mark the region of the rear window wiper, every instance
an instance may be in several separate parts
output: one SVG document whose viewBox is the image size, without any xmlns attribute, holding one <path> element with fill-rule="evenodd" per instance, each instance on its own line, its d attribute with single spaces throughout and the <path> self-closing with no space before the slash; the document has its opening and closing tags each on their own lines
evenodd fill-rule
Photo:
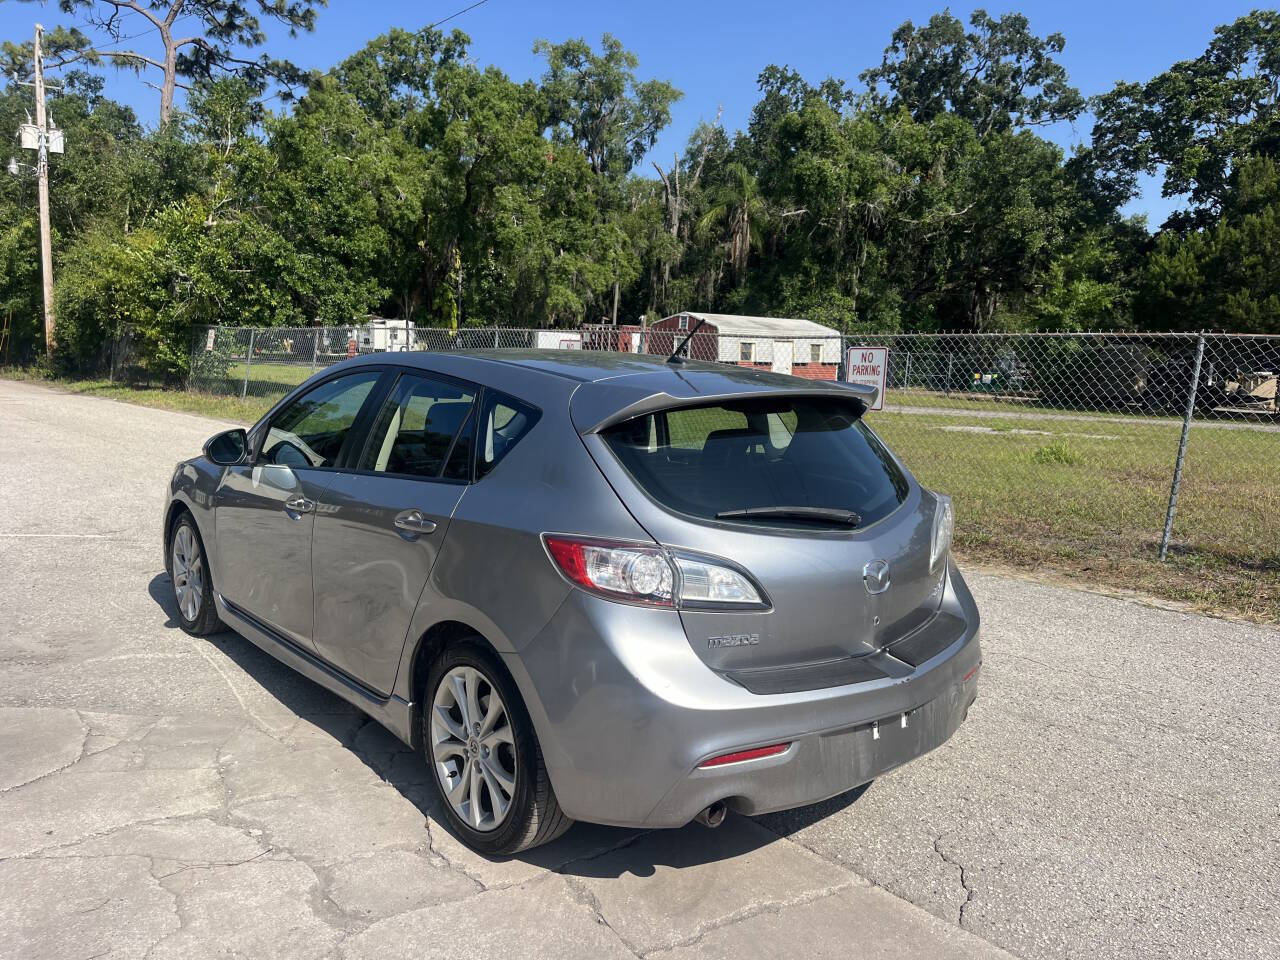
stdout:
<svg viewBox="0 0 1280 960">
<path fill-rule="evenodd" d="M 837 508 L 800 506 L 763 506 L 722 511 L 716 514 L 716 519 L 792 519 L 832 523 L 856 528 L 861 522 L 861 516 L 853 511 Z"/>
</svg>

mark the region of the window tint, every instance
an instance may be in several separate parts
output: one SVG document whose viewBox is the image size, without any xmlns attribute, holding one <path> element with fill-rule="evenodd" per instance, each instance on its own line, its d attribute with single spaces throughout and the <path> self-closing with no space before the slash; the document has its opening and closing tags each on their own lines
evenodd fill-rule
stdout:
<svg viewBox="0 0 1280 960">
<path fill-rule="evenodd" d="M 365 470 L 427 478 L 440 478 L 454 440 L 468 418 L 475 399 L 474 389 L 424 376 L 406 374 L 401 376 L 383 404 L 371 430 L 359 466 Z"/>
<path fill-rule="evenodd" d="M 487 393 L 480 424 L 480 441 L 476 459 L 476 479 L 487 475 L 534 425 L 539 417 L 539 413 L 535 408 L 507 396 L 491 391 Z"/>
<path fill-rule="evenodd" d="M 322 384 L 288 405 L 272 419 L 262 449 L 260 461 L 298 467 L 332 467 L 336 464 L 347 436 L 360 410 L 381 374 L 377 371 L 368 371 L 340 377 Z"/>
<path fill-rule="evenodd" d="M 605 431 L 602 436 L 620 462 L 652 497 L 673 510 L 712 520 L 725 511 L 780 507 L 818 507 L 857 512 L 864 527 L 890 514 L 905 499 L 908 489 L 906 478 L 882 444 L 858 417 L 858 408 L 839 398 L 806 397 L 757 399 L 662 411 L 624 422 Z M 810 525 L 806 520 L 766 515 L 746 522 L 794 527 Z"/>
</svg>

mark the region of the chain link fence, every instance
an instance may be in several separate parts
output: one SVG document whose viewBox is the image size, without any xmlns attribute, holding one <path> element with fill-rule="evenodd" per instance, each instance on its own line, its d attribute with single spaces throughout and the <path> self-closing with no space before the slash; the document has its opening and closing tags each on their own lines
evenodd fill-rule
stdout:
<svg viewBox="0 0 1280 960">
<path fill-rule="evenodd" d="M 958 506 L 957 543 L 973 557 L 1018 566 L 1089 567 L 1104 577 L 1129 559 L 1172 555 L 1185 582 L 1132 583 L 1191 601 L 1228 592 L 1234 605 L 1251 610 L 1251 593 L 1280 610 L 1280 412 L 1277 408 L 1280 337 L 1180 334 L 886 334 L 789 339 L 695 333 L 684 349 L 688 357 L 816 379 L 842 378 L 852 349 L 882 347 L 885 387 L 882 407 L 867 418 L 926 485 L 953 494 Z M 576 349 L 669 355 L 687 337 L 682 331 L 600 326 L 569 330 L 481 328 L 451 332 L 386 321 L 362 326 L 289 329 L 216 327 L 198 329 L 193 340 L 189 390 L 249 397 L 277 398 L 318 371 L 352 356 L 382 352 L 508 348 Z"/>
<path fill-rule="evenodd" d="M 1152 335 L 1102 334 L 920 334 L 858 337 L 857 345 L 887 347 L 887 385 L 884 409 L 868 418 L 924 483 L 953 494 L 963 517 L 956 540 L 972 555 L 1017 566 L 1088 569 L 1092 577 L 1196 602 L 1229 600 L 1233 606 L 1274 619 L 1280 603 L 1280 422 L 1276 388 L 1280 362 L 1280 337 L 1182 334 Z M 1167 556 L 1179 561 L 1134 579 L 1130 561 Z"/>
<path fill-rule="evenodd" d="M 506 328 L 465 328 L 456 332 L 395 322 L 348 327 L 262 328 L 217 326 L 197 327 L 193 335 L 188 390 L 244 397 L 274 398 L 282 395 L 318 371 L 354 356 L 376 353 L 429 350 L 440 351 L 511 348 L 583 349 L 584 331 L 569 330 L 541 330 Z M 590 348 L 605 348 L 597 343 Z"/>
</svg>

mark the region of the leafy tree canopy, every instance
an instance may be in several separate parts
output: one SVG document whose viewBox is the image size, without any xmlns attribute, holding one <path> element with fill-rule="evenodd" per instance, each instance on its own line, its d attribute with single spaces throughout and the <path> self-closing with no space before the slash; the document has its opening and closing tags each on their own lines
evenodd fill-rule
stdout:
<svg viewBox="0 0 1280 960">
<path fill-rule="evenodd" d="M 1031 32 L 1028 19 L 1020 14 L 1007 14 L 995 19 L 979 8 L 970 17 L 970 31 L 948 11 L 934 15 L 924 27 L 917 27 L 909 20 L 896 29 L 880 66 L 865 70 L 860 78 L 872 89 L 873 99 L 886 110 L 905 108 L 917 121 L 926 122 L 947 112 L 968 120 L 981 135 L 1016 127 L 1076 118 L 1086 105 L 1078 90 L 1069 84 L 1065 68 L 1055 58 L 1065 47 L 1065 38 L 1057 32 L 1041 38 Z"/>
<path fill-rule="evenodd" d="M 1125 200 L 1136 192 L 1138 174 L 1163 172 L 1163 196 L 1189 198 L 1192 208 L 1189 215 L 1176 217 L 1171 225 L 1184 227 L 1211 223 L 1228 205 L 1235 165 L 1247 156 L 1280 154 L 1280 15 L 1273 11 L 1255 11 L 1219 28 L 1202 56 L 1180 62 L 1145 83 L 1122 83 L 1095 100 L 1094 154 L 1100 173 Z"/>
<path fill-rule="evenodd" d="M 251 52 L 267 42 L 264 21 L 284 26 L 290 36 L 314 29 L 317 7 L 323 7 L 328 0 L 57 0 L 60 11 L 81 21 L 73 26 L 59 25 L 45 36 L 43 45 L 48 64 L 53 67 L 77 62 L 159 74 L 160 114 L 162 126 L 172 117 L 176 88 L 194 81 L 207 81 L 231 73 L 244 79 L 258 93 L 272 81 L 289 87 L 302 81 L 301 71 L 285 60 Z M 32 69 L 32 40 L 19 44 L 5 41 L 0 56 L 5 72 L 27 77 Z"/>
</svg>

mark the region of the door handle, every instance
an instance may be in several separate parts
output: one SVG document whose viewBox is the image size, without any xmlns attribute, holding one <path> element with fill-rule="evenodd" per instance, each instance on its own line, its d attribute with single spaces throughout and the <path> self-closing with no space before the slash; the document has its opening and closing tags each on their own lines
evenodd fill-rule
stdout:
<svg viewBox="0 0 1280 960">
<path fill-rule="evenodd" d="M 300 519 L 303 514 L 308 513 L 314 510 L 315 502 L 310 499 L 300 495 L 296 495 L 288 499 L 284 502 L 284 508 L 286 513 L 293 519 Z"/>
<path fill-rule="evenodd" d="M 422 511 L 415 509 L 409 509 L 397 514 L 393 522 L 396 527 L 413 535 L 422 534 L 430 534 L 436 530 L 437 524 L 423 515 Z"/>
</svg>

